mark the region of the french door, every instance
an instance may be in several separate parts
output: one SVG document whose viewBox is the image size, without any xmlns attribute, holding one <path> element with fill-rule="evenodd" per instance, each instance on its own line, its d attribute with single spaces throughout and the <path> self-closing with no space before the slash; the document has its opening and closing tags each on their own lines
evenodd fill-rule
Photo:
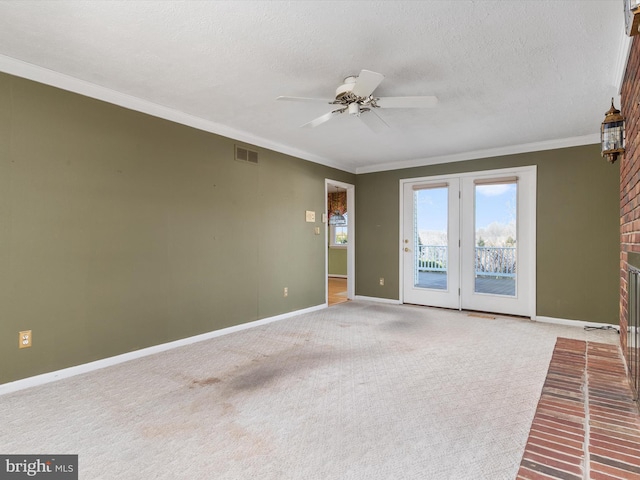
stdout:
<svg viewBox="0 0 640 480">
<path fill-rule="evenodd" d="M 528 316 L 535 317 L 535 208 L 536 176 L 535 167 L 522 167 L 514 169 L 499 170 L 405 180 L 401 181 L 401 236 L 402 302 L 407 303 Z"/>
</svg>

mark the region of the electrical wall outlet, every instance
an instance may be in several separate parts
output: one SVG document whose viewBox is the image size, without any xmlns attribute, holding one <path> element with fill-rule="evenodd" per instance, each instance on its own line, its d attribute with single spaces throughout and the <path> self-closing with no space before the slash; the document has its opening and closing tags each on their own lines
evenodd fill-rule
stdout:
<svg viewBox="0 0 640 480">
<path fill-rule="evenodd" d="M 19 348 L 27 348 L 32 346 L 32 333 L 31 329 L 26 331 L 20 331 L 19 334 Z"/>
<path fill-rule="evenodd" d="M 288 287 L 284 287 L 283 294 L 284 297 L 287 297 L 288 295 Z"/>
<path fill-rule="evenodd" d="M 379 285 L 382 286 L 384 286 L 384 277 L 380 277 L 379 281 Z"/>
</svg>

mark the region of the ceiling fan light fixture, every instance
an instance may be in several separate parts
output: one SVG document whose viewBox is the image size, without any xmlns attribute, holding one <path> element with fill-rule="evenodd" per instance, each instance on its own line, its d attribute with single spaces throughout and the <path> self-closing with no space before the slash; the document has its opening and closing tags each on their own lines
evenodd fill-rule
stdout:
<svg viewBox="0 0 640 480">
<path fill-rule="evenodd" d="M 380 127 L 389 127 L 376 113 L 373 109 L 399 108 L 403 109 L 410 108 L 429 108 L 437 106 L 437 98 L 433 96 L 387 97 L 377 97 L 372 94 L 384 78 L 382 74 L 363 69 L 358 76 L 349 76 L 344 79 L 344 83 L 336 88 L 336 96 L 334 100 L 327 100 L 319 98 L 315 98 L 280 96 L 276 99 L 301 102 L 326 103 L 332 106 L 333 110 L 301 126 L 311 128 L 316 127 L 347 111 L 350 116 L 358 117 L 372 130 L 377 133 L 382 131 Z M 366 115 L 361 115 L 366 112 L 371 112 Z"/>
</svg>

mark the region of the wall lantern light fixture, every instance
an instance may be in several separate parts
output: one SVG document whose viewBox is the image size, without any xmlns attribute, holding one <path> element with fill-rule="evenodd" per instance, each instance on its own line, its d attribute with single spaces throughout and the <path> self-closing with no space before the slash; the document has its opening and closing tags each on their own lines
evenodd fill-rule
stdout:
<svg viewBox="0 0 640 480">
<path fill-rule="evenodd" d="M 602 156 L 607 158 L 609 163 L 614 163 L 625 150 L 625 125 L 624 118 L 614 106 L 612 97 L 611 108 L 605 114 L 605 118 L 601 126 L 601 136 Z"/>
</svg>

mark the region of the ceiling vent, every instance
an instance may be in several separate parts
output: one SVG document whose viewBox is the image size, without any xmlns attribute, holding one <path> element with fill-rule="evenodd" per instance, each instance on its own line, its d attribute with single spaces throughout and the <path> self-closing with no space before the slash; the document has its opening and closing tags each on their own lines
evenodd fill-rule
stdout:
<svg viewBox="0 0 640 480">
<path fill-rule="evenodd" d="M 258 164 L 258 152 L 251 150 L 235 145 L 235 159 L 238 161 L 254 164 Z"/>
</svg>

